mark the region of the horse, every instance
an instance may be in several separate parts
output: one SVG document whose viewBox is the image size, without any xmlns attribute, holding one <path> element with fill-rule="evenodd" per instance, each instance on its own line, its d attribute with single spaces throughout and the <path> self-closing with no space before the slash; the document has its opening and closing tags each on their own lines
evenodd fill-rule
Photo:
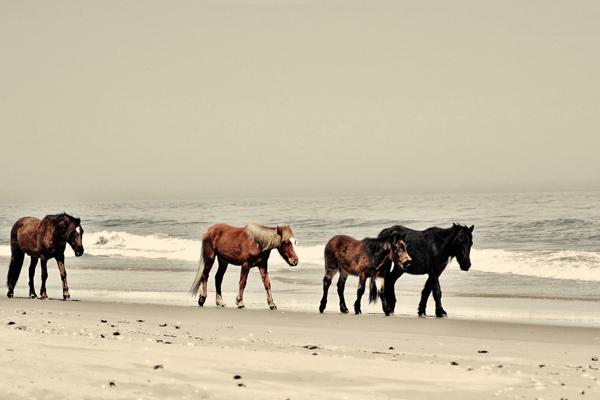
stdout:
<svg viewBox="0 0 600 400">
<path fill-rule="evenodd" d="M 193 295 L 197 295 L 201 285 L 202 289 L 198 302 L 200 308 L 204 305 L 207 295 L 207 283 L 210 271 L 217 256 L 219 266 L 215 277 L 216 297 L 216 303 L 218 307 L 226 307 L 221 294 L 221 286 L 223 277 L 229 264 L 241 266 L 241 272 L 239 284 L 239 292 L 236 298 L 236 304 L 238 308 L 245 308 L 243 301 L 243 294 L 250 268 L 258 266 L 267 295 L 267 301 L 271 310 L 277 309 L 272 297 L 270 280 L 268 276 L 267 265 L 271 250 L 276 248 L 283 259 L 292 267 L 298 265 L 298 258 L 295 252 L 296 241 L 290 225 L 284 225 L 273 228 L 250 222 L 244 227 L 236 227 L 222 223 L 210 226 L 203 236 L 199 265 L 196 277 L 190 291 Z"/>
<path fill-rule="evenodd" d="M 359 280 L 356 300 L 354 304 L 355 314 L 361 314 L 361 299 L 365 289 L 366 278 L 371 278 L 369 301 L 374 303 L 377 299 L 377 289 L 375 279 L 384 277 L 384 270 L 389 269 L 393 261 L 395 268 L 403 269 L 403 264 L 411 259 L 407 252 L 406 245 L 404 241 L 405 234 L 393 234 L 376 238 L 366 238 L 360 241 L 349 236 L 341 235 L 335 236 L 326 244 L 324 253 L 325 265 L 325 275 L 323 279 L 323 296 L 320 303 L 319 311 L 323 313 L 326 307 L 328 290 L 333 278 L 339 270 L 340 274 L 337 285 L 341 313 L 345 314 L 349 312 L 345 302 L 344 294 L 345 284 L 348 275 L 358 276 Z M 386 310 L 383 284 L 379 293 Z"/>
<path fill-rule="evenodd" d="M 390 271 L 386 271 L 385 281 L 386 315 L 390 315 L 394 312 L 396 301 L 394 286 L 398 278 L 404 273 L 419 275 L 427 274 L 428 278 L 423 289 L 418 309 L 418 317 L 426 317 L 426 305 L 429 297 L 432 292 L 436 305 L 435 315 L 440 318 L 447 317 L 447 312 L 443 309 L 441 300 L 442 294 L 439 281 L 440 276 L 452 258 L 456 258 L 462 271 L 467 271 L 471 268 L 470 251 L 473 243 L 472 236 L 474 225 L 470 227 L 454 224 L 448 229 L 433 227 L 420 231 L 414 230 L 398 225 L 382 230 L 378 236 L 384 237 L 394 233 L 406 234 L 406 244 L 410 246 L 412 261 L 404 269 L 394 268 Z"/>
<path fill-rule="evenodd" d="M 67 283 L 67 276 L 64 263 L 64 254 L 67 242 L 71 247 L 77 257 L 83 256 L 84 251 L 82 240 L 84 231 L 81 225 L 81 220 L 64 213 L 56 215 L 49 215 L 41 220 L 33 217 L 24 217 L 15 222 L 11 231 L 11 259 L 7 276 L 8 298 L 12 298 L 14 294 L 14 288 L 18 280 L 22 267 L 25 254 L 30 255 L 29 278 L 30 298 L 37 298 L 34 286 L 34 277 L 38 259 L 41 259 L 42 273 L 42 283 L 40 293 L 42 299 L 47 299 L 46 282 L 48 276 L 47 269 L 47 263 L 52 257 L 56 259 L 61 276 L 64 300 L 70 300 L 70 295 Z"/>
</svg>

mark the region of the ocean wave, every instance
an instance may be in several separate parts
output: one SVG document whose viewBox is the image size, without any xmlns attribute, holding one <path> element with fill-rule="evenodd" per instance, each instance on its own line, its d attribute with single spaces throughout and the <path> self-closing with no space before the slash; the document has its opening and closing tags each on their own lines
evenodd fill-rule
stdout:
<svg viewBox="0 0 600 400">
<path fill-rule="evenodd" d="M 471 255 L 472 269 L 485 272 L 504 274 L 511 274 L 553 279 L 568 279 L 588 281 L 600 281 L 600 253 L 585 251 L 517 251 L 495 250 L 473 250 Z"/>
<path fill-rule="evenodd" d="M 190 261 L 197 261 L 199 257 L 200 246 L 201 242 L 185 239 L 171 237 L 165 234 L 155 234 L 143 236 L 131 234 L 126 232 L 100 231 L 102 232 L 85 233 L 83 242 L 86 253 L 95 256 L 111 256 L 152 259 L 168 259 Z"/>
<path fill-rule="evenodd" d="M 176 238 L 171 237 L 165 234 L 156 234 L 144 236 L 136 235 L 125 232 L 102 231 L 95 233 L 85 233 L 84 238 L 84 246 L 87 254 L 95 256 L 113 256 L 135 258 L 170 259 L 197 262 L 200 255 L 201 241 Z M 301 263 L 323 265 L 323 257 L 324 245 L 316 245 L 314 246 L 297 246 L 296 251 Z M 284 260 L 277 256 L 270 259 L 270 265 L 286 264 Z"/>
</svg>

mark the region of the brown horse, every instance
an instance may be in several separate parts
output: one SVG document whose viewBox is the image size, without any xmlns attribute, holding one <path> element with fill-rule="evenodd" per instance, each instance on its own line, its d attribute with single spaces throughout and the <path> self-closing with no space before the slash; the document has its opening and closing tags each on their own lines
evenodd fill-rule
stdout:
<svg viewBox="0 0 600 400">
<path fill-rule="evenodd" d="M 67 243 L 71 246 L 78 258 L 85 252 L 82 243 L 83 231 L 80 220 L 64 213 L 57 215 L 49 215 L 41 220 L 31 217 L 21 218 L 15 223 L 11 231 L 11 260 L 7 276 L 8 298 L 14 297 L 14 289 L 20 274 L 25 254 L 29 255 L 31 259 L 29 270 L 29 276 L 30 298 L 37 298 L 34 286 L 34 280 L 35 270 L 38 260 L 41 259 L 42 273 L 42 283 L 40 293 L 42 300 L 47 298 L 46 288 L 47 270 L 47 261 L 52 258 L 56 259 L 61 276 L 63 289 L 63 299 L 70 300 L 64 263 L 64 254 Z"/>
<path fill-rule="evenodd" d="M 386 310 L 386 299 L 384 295 L 384 279 L 386 269 L 390 269 L 393 263 L 395 267 L 402 269 L 404 263 L 411 260 L 407 252 L 406 245 L 404 241 L 405 235 L 401 234 L 393 234 L 384 237 L 372 238 L 366 238 L 362 240 L 357 240 L 349 236 L 339 235 L 332 238 L 325 247 L 325 275 L 323 281 L 323 295 L 319 309 L 322 314 L 326 308 L 328 291 L 333 277 L 339 271 L 340 275 L 337 284 L 341 313 L 348 313 L 344 295 L 345 283 L 348 275 L 358 276 L 359 280 L 356 300 L 354 307 L 356 314 L 361 314 L 361 298 L 364 293 L 366 279 L 371 278 L 369 301 L 373 302 L 377 300 L 377 289 L 375 279 L 381 277 L 381 287 L 379 292 L 384 310 Z"/>
<path fill-rule="evenodd" d="M 244 227 L 236 227 L 221 223 L 210 227 L 203 236 L 201 253 L 198 271 L 190 292 L 195 296 L 202 285 L 202 291 L 198 302 L 199 306 L 203 306 L 207 296 L 207 283 L 210 271 L 217 256 L 219 265 L 215 278 L 216 296 L 216 304 L 220 307 L 225 307 L 221 293 L 222 280 L 229 264 L 242 265 L 239 286 L 239 292 L 236 298 L 236 305 L 240 308 L 244 308 L 243 294 L 250 268 L 258 265 L 266 292 L 268 305 L 273 311 L 277 308 L 272 298 L 270 281 L 268 276 L 267 265 L 271 250 L 276 248 L 279 253 L 290 266 L 295 266 L 299 263 L 294 247 L 296 242 L 291 228 L 287 225 L 270 228 L 254 223 L 249 223 Z"/>
</svg>

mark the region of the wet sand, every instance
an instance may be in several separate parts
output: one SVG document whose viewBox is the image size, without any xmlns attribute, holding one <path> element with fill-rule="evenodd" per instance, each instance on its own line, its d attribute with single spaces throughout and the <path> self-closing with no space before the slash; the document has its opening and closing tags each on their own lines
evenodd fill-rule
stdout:
<svg viewBox="0 0 600 400">
<path fill-rule="evenodd" d="M 374 315 L 348 315 L 228 308 L 224 309 L 106 302 L 15 299 L 0 299 L 0 397 L 18 399 L 62 399 L 67 397 L 82 399 L 296 399 L 317 398 L 338 399 L 389 398 L 418 399 L 493 399 L 591 399 L 600 398 L 600 328 L 542 325 L 458 319 L 445 319 Z"/>
</svg>

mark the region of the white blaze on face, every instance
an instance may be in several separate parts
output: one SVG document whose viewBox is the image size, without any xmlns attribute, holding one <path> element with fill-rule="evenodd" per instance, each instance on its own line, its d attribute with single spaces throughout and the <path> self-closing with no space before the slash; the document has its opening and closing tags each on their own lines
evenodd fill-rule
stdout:
<svg viewBox="0 0 600 400">
<path fill-rule="evenodd" d="M 77 226 L 75 230 L 81 237 L 81 227 L 79 226 Z"/>
<path fill-rule="evenodd" d="M 296 247 L 297 243 L 296 239 L 293 237 L 290 238 L 290 243 L 291 243 L 294 250 L 295 251 L 296 251 Z"/>
</svg>

